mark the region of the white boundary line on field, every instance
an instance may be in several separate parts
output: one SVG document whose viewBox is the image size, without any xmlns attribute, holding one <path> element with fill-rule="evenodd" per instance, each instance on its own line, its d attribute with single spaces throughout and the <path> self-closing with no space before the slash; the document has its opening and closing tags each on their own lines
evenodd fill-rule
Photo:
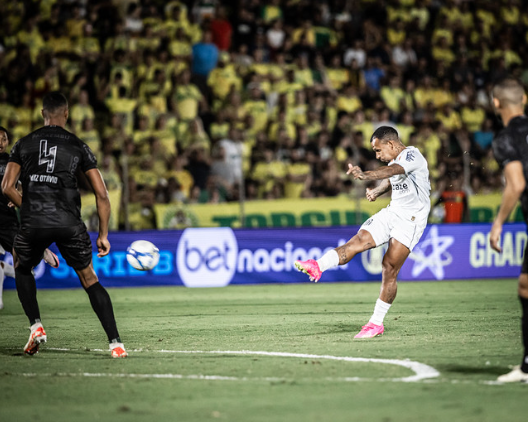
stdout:
<svg viewBox="0 0 528 422">
<path fill-rule="evenodd" d="M 363 358 L 340 356 L 307 354 L 280 352 L 252 351 L 243 350 L 241 351 L 180 351 L 160 350 L 160 353 L 202 354 L 222 354 L 245 355 L 270 356 L 299 358 L 344 361 L 351 362 L 374 363 L 390 364 L 405 367 L 416 373 L 413 376 L 393 379 L 393 381 L 410 382 L 420 381 L 424 379 L 435 378 L 441 375 L 436 369 L 428 365 L 418 362 L 408 360 L 388 359 Z M 342 379 L 347 380 L 347 378 Z"/>
<path fill-rule="evenodd" d="M 253 351 L 244 350 L 238 351 L 194 351 L 172 350 L 149 350 L 137 349 L 130 351 L 134 353 L 141 352 L 170 353 L 179 354 L 222 354 L 237 355 L 270 356 L 294 358 L 329 360 L 352 362 L 373 363 L 389 364 L 404 367 L 413 371 L 416 375 L 400 378 L 382 379 L 382 381 L 405 382 L 416 382 L 428 379 L 439 377 L 440 373 L 434 368 L 428 365 L 422 363 L 409 360 L 367 358 L 325 355 L 281 352 Z M 279 378 L 265 378 L 229 377 L 213 375 L 192 375 L 170 374 L 120 374 L 75 373 L 71 374 L 53 374 L 63 376 L 110 377 L 157 378 L 192 379 L 239 381 L 257 380 L 272 381 L 280 381 L 285 379 Z M 356 381 L 370 381 L 375 379 L 351 377 L 343 377 L 345 378 L 327 379 L 327 380 L 351 382 Z M 46 348 L 47 350 L 68 351 L 73 349 L 57 348 Z M 90 351 L 103 352 L 108 352 L 108 350 L 98 349 L 90 349 Z M 22 374 L 25 376 L 35 376 L 35 374 Z"/>
</svg>

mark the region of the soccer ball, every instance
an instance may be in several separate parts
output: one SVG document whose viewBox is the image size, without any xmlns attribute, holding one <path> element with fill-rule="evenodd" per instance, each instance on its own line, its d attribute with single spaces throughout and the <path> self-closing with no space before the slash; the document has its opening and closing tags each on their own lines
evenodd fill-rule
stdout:
<svg viewBox="0 0 528 422">
<path fill-rule="evenodd" d="M 134 268 L 138 270 L 145 271 L 153 269 L 158 264 L 159 258 L 159 249 L 151 242 L 144 240 L 136 240 L 127 249 L 127 253 L 126 257 L 129 264 Z"/>
</svg>

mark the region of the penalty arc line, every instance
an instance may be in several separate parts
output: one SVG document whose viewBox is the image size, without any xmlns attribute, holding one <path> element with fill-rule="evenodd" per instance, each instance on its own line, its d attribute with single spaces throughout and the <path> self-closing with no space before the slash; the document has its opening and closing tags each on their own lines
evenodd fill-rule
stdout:
<svg viewBox="0 0 528 422">
<path fill-rule="evenodd" d="M 406 382 L 416 382 L 428 379 L 439 377 L 440 373 L 434 368 L 428 365 L 418 362 L 409 360 L 387 359 L 367 358 L 309 354 L 280 352 L 254 351 L 243 350 L 241 351 L 201 351 L 165 350 L 161 349 L 153 352 L 163 353 L 188 354 L 219 354 L 242 355 L 265 356 L 314 359 L 353 362 L 391 364 L 404 367 L 412 371 L 416 374 L 408 377 L 390 379 L 393 381 Z M 352 381 L 365 380 L 367 379 L 349 378 L 340 378 L 344 381 Z M 149 350 L 137 349 L 130 352 L 152 352 Z M 51 350 L 67 351 L 69 349 L 59 348 L 47 348 Z M 230 377 L 212 376 L 217 378 L 232 378 L 237 381 L 236 377 Z M 281 379 L 275 378 L 265 378 L 265 380 L 271 380 L 276 381 Z M 160 375 L 159 378 L 169 374 L 152 374 L 153 376 Z M 187 377 L 177 374 L 173 374 L 175 378 L 182 377 Z M 89 349 L 92 351 L 108 351 L 101 349 Z M 196 375 L 197 378 L 204 379 L 205 375 Z M 240 380 L 249 380 L 246 378 L 238 378 Z"/>
</svg>

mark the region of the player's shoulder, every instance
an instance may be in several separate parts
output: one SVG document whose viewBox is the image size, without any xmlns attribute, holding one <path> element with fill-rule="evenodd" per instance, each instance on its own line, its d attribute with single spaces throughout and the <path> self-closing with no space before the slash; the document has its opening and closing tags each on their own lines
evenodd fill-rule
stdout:
<svg viewBox="0 0 528 422">
<path fill-rule="evenodd" d="M 524 139 L 528 138 L 528 118 L 525 114 L 520 116 L 517 116 L 512 119 L 504 130 L 511 133 L 514 137 L 521 137 Z"/>
<path fill-rule="evenodd" d="M 424 159 L 423 155 L 419 149 L 413 146 L 408 146 L 400 153 L 399 158 L 401 160 L 410 161 L 414 161 L 418 159 Z"/>
<path fill-rule="evenodd" d="M 517 131 L 513 127 L 509 125 L 509 126 L 503 128 L 497 132 L 493 139 L 492 144 L 494 148 L 499 148 L 504 147 L 508 145 L 514 144 L 515 139 Z"/>
</svg>

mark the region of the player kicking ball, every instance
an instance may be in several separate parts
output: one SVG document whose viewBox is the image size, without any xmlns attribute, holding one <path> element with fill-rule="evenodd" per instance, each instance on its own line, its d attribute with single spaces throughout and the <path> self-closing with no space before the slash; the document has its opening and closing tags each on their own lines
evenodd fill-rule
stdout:
<svg viewBox="0 0 528 422">
<path fill-rule="evenodd" d="M 349 164 L 347 173 L 360 180 L 382 180 L 375 189 L 366 188 L 366 196 L 369 201 L 375 201 L 378 197 L 392 189 L 390 204 L 363 223 L 358 232 L 345 244 L 327 252 L 319 260 L 295 261 L 296 268 L 309 276 L 311 280 L 317 282 L 324 271 L 346 264 L 356 255 L 369 249 L 388 243 L 388 248 L 382 260 L 382 283 L 379 297 L 376 302 L 373 314 L 368 322 L 354 338 L 370 338 L 381 335 L 384 331 L 383 321 L 397 294 L 397 276 L 404 262 L 421 237 L 425 229 L 430 209 L 430 186 L 428 166 L 426 160 L 417 148 L 405 146 L 401 141 L 396 130 L 388 126 L 382 126 L 375 131 L 371 138 L 371 144 L 378 160 L 389 164 L 376 170 L 363 172 L 359 167 Z"/>
</svg>

